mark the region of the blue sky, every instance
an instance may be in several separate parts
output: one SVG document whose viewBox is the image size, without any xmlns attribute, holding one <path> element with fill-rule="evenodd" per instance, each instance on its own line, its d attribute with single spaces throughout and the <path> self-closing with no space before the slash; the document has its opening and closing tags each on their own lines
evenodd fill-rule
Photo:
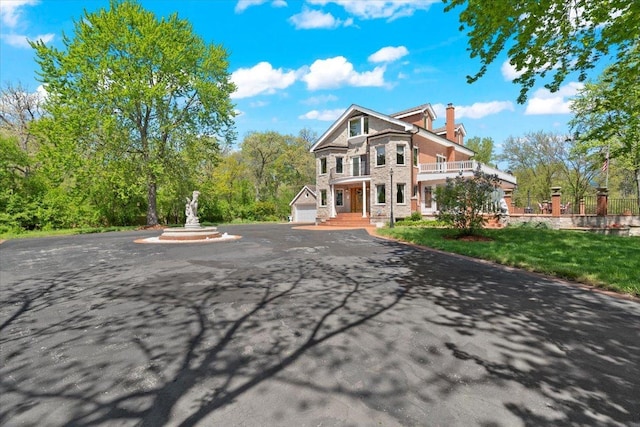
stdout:
<svg viewBox="0 0 640 427">
<path fill-rule="evenodd" d="M 570 77 L 556 94 L 551 94 L 540 84 L 530 92 L 528 103 L 521 105 L 515 103 L 520 88 L 510 82 L 516 74 L 504 55 L 492 65 L 482 79 L 471 85 L 465 78 L 479 69 L 479 61 L 468 58 L 466 33 L 459 31 L 458 10 L 446 14 L 439 0 L 358 1 L 354 0 L 140 0 L 142 6 L 162 17 L 174 12 L 192 23 L 195 32 L 208 42 L 222 44 L 230 53 L 230 73 L 239 90 L 232 97 L 238 112 L 236 123 L 239 141 L 250 131 L 273 131 L 295 135 L 303 128 L 309 128 L 321 135 L 343 111 L 353 103 L 384 113 L 391 113 L 425 103 L 432 103 L 438 115 L 435 127 L 444 125 L 444 105 L 452 102 L 456 107 L 456 120 L 465 124 L 468 136 L 492 137 L 498 149 L 506 138 L 540 130 L 566 133 L 569 116 L 569 100 L 582 85 Z M 0 78 L 3 83 L 21 84 L 34 91 L 38 88 L 37 65 L 26 39 L 40 39 L 61 48 L 61 34 L 73 35 L 73 22 L 81 17 L 85 9 L 89 12 L 108 7 L 108 0 L 0 0 Z"/>
</svg>

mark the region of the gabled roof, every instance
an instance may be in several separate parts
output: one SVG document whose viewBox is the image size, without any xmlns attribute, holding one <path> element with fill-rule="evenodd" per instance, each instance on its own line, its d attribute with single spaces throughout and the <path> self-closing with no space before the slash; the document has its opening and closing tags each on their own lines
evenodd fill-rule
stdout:
<svg viewBox="0 0 640 427">
<path fill-rule="evenodd" d="M 454 126 L 454 130 L 461 132 L 465 137 L 467 134 L 466 130 L 463 124 L 459 123 L 455 123 Z M 446 134 L 446 126 L 442 126 L 433 130 L 433 132 L 439 135 L 444 134 Z"/>
<path fill-rule="evenodd" d="M 292 200 L 289 205 L 293 205 L 297 200 L 305 191 L 309 191 L 312 194 L 313 198 L 317 199 L 316 190 L 316 185 L 304 185 L 302 189 L 299 192 Z"/>
<path fill-rule="evenodd" d="M 421 113 L 428 112 L 434 121 L 437 117 L 435 111 L 429 103 L 421 105 L 404 110 L 390 115 L 390 116 L 398 119 L 406 117 L 413 115 L 417 113 Z"/>
<path fill-rule="evenodd" d="M 333 132 L 339 127 L 345 124 L 348 119 L 355 113 L 359 112 L 383 120 L 401 127 L 406 131 L 410 131 L 418 128 L 414 125 L 398 119 L 354 104 L 352 104 L 317 141 L 311 148 L 309 152 L 313 152 L 320 147 Z"/>
</svg>

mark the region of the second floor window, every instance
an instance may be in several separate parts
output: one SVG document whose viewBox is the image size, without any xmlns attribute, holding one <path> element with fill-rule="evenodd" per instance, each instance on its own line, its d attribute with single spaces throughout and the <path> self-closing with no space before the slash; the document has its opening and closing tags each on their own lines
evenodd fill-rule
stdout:
<svg viewBox="0 0 640 427">
<path fill-rule="evenodd" d="M 386 164 L 385 147 L 383 146 L 379 146 L 377 147 L 376 148 L 376 166 L 383 166 Z"/>
<path fill-rule="evenodd" d="M 326 174 L 327 172 L 327 161 L 326 157 L 324 157 L 320 159 L 320 173 L 322 174 Z"/>
<path fill-rule="evenodd" d="M 396 164 L 399 165 L 404 165 L 405 163 L 405 146 L 403 145 L 397 145 L 396 160 Z"/>
<path fill-rule="evenodd" d="M 343 173 L 343 157 L 336 157 L 336 173 L 341 174 Z"/>
<path fill-rule="evenodd" d="M 354 137 L 356 136 L 368 134 L 368 117 L 364 116 L 360 116 L 362 117 L 357 117 L 349 120 L 349 137 Z"/>
<path fill-rule="evenodd" d="M 327 190 L 321 190 L 320 193 L 320 206 L 326 206 L 327 204 Z"/>
</svg>

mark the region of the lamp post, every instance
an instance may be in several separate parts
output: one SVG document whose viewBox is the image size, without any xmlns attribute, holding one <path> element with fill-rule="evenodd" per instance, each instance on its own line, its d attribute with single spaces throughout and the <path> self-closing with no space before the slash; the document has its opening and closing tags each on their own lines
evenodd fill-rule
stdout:
<svg viewBox="0 0 640 427">
<path fill-rule="evenodd" d="M 394 224 L 393 203 L 393 170 L 390 166 L 389 172 L 390 176 L 390 186 L 391 184 L 390 193 L 390 228 L 394 228 Z"/>
</svg>

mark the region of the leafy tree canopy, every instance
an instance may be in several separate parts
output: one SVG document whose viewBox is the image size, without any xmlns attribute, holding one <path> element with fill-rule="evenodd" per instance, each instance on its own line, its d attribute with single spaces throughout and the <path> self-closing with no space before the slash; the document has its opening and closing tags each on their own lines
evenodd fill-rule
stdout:
<svg viewBox="0 0 640 427">
<path fill-rule="evenodd" d="M 493 152 L 494 142 L 492 138 L 488 137 L 483 138 L 477 137 L 472 137 L 465 141 L 465 145 L 476 153 L 473 158 L 478 161 L 485 164 L 492 164 L 493 160 Z"/>
<path fill-rule="evenodd" d="M 571 108 L 574 114 L 570 124 L 576 136 L 580 148 L 586 152 L 600 151 L 601 156 L 608 156 L 612 159 L 619 159 L 619 164 L 633 172 L 636 183 L 636 191 L 640 199 L 640 113 L 640 45 L 637 45 L 623 63 L 617 63 L 607 68 L 596 82 L 587 83 L 574 100 Z M 628 67 L 635 67 L 635 74 L 625 73 Z"/>
<path fill-rule="evenodd" d="M 469 82 L 474 82 L 486 73 L 488 65 L 494 62 L 502 51 L 506 50 L 510 63 L 521 74 L 513 81 L 521 87 L 518 103 L 525 103 L 528 92 L 533 86 L 537 78 L 545 78 L 548 73 L 552 74 L 551 82 L 546 85 L 552 91 L 557 91 L 570 72 L 578 72 L 580 81 L 586 80 L 588 70 L 592 69 L 601 58 L 615 55 L 615 61 L 624 64 L 620 71 L 624 75 L 638 75 L 638 68 L 625 60 L 637 45 L 640 35 L 640 2 L 625 0 L 546 0 L 532 1 L 510 0 L 445 0 L 447 12 L 459 7 L 464 8 L 460 14 L 461 31 L 468 30 L 470 57 L 479 57 L 482 65 L 475 75 L 467 77 Z"/>
<path fill-rule="evenodd" d="M 98 153 L 106 161 L 127 156 L 141 165 L 140 174 L 145 177 L 148 203 L 147 220 L 148 225 L 157 224 L 156 201 L 157 186 L 169 172 L 176 155 L 188 142 L 216 142 L 221 139 L 230 140 L 234 137 L 232 130 L 234 112 L 230 97 L 235 88 L 228 73 L 227 53 L 222 46 L 207 44 L 193 32 L 191 24 L 175 15 L 160 19 L 134 2 L 112 0 L 108 10 L 102 9 L 94 13 L 87 13 L 75 23 L 72 37 L 63 36 L 64 50 L 46 46 L 42 41 L 32 43 L 41 70 L 39 75 L 48 93 L 45 109 L 52 115 L 48 136 L 73 139 L 83 153 Z M 194 138 L 195 134 L 211 138 Z"/>
</svg>

